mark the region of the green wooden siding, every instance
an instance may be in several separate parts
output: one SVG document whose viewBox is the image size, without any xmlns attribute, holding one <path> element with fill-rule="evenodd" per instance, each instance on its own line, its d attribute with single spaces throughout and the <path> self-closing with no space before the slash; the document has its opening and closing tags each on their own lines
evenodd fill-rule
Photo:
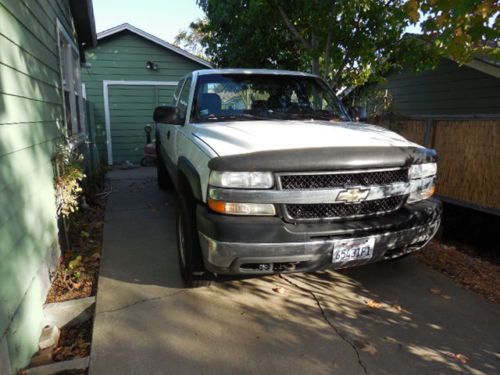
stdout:
<svg viewBox="0 0 500 375">
<path fill-rule="evenodd" d="M 500 79 L 466 66 L 460 66 L 448 59 L 443 59 L 435 70 L 419 73 L 404 71 L 398 74 L 392 74 L 387 77 L 387 82 L 379 87 L 389 90 L 394 100 L 394 109 L 396 113 L 404 115 L 454 115 L 477 114 L 500 114 Z"/>
<path fill-rule="evenodd" d="M 200 64 L 154 43 L 128 31 L 124 31 L 100 40 L 97 47 L 86 50 L 86 58 L 92 67 L 82 70 L 82 79 L 86 86 L 87 99 L 95 104 L 96 139 L 99 146 L 100 155 L 107 157 L 104 111 L 103 88 L 103 80 L 150 81 L 172 81 L 176 82 L 185 75 L 194 70 L 206 68 Z M 152 112 L 157 103 L 163 104 L 171 102 L 171 97 L 174 88 L 139 86 L 110 86 L 109 94 L 111 133 L 114 162 L 118 163 L 128 160 L 137 164 L 142 156 L 145 141 L 144 125 L 152 123 Z M 158 71 L 146 70 L 146 61 L 153 61 L 159 65 Z M 159 92 L 157 100 L 155 89 Z"/>
<path fill-rule="evenodd" d="M 146 142 L 146 136 L 144 128 L 147 125 L 155 126 L 152 120 L 152 114 L 155 107 L 159 104 L 171 103 L 175 86 L 166 88 L 159 86 L 110 86 L 109 93 L 110 119 L 112 126 L 111 136 L 112 142 L 113 160 L 116 165 L 128 160 L 138 165 L 143 155 L 143 148 Z"/>
<path fill-rule="evenodd" d="M 58 244 L 56 216 L 53 183 L 53 169 L 52 158 L 55 142 L 62 137 L 63 122 L 57 38 L 57 18 L 72 36 L 72 24 L 68 1 L 63 0 L 1 0 L 0 5 L 0 260 L 0 366 L 0 371 L 14 371 L 26 365 L 38 346 L 39 335 L 44 324 L 42 307 L 48 287 L 49 276 L 47 272 L 57 264 Z M 6 368 L 8 361 L 11 368 Z"/>
</svg>

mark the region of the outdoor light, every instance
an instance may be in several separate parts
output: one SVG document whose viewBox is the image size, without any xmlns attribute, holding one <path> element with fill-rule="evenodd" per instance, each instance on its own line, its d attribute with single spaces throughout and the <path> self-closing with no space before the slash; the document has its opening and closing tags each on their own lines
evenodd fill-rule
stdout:
<svg viewBox="0 0 500 375">
<path fill-rule="evenodd" d="M 158 69 L 158 64 L 155 63 L 151 61 L 147 61 L 146 64 L 146 68 L 149 70 L 157 71 Z"/>
</svg>

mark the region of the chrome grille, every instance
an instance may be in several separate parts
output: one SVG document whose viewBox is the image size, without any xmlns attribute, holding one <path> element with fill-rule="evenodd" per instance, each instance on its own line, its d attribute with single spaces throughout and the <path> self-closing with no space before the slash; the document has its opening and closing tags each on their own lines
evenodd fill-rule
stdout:
<svg viewBox="0 0 500 375">
<path fill-rule="evenodd" d="M 300 174 L 280 175 L 281 188 L 284 190 L 323 189 L 338 187 L 360 186 L 381 185 L 386 185 L 399 182 L 408 182 L 408 169 L 395 169 L 380 171 L 365 171 L 359 172 L 337 173 Z"/>
<path fill-rule="evenodd" d="M 403 204 L 405 196 L 395 196 L 377 200 L 365 201 L 358 204 L 346 204 L 342 203 L 330 204 L 289 204 L 285 207 L 290 218 L 297 220 L 312 219 L 344 218 L 372 214 L 378 214 L 395 210 Z"/>
<path fill-rule="evenodd" d="M 316 190 L 338 188 L 358 187 L 367 189 L 373 186 L 383 186 L 400 183 L 404 183 L 409 181 L 407 168 L 383 170 L 369 170 L 338 172 L 312 173 L 278 174 L 278 190 Z M 406 199 L 407 195 L 391 196 L 381 199 L 363 201 L 359 203 L 340 203 L 317 204 L 288 204 L 282 205 L 282 210 L 286 218 L 292 221 L 311 220 L 331 220 L 376 215 L 395 211 L 403 205 Z"/>
</svg>

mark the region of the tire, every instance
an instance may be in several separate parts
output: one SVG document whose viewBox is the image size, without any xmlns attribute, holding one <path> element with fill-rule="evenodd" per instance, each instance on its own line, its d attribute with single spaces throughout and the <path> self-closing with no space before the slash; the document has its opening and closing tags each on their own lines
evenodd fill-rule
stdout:
<svg viewBox="0 0 500 375">
<path fill-rule="evenodd" d="M 201 248 L 199 242 L 195 219 L 194 200 L 179 193 L 178 200 L 177 221 L 176 225 L 177 239 L 177 244 L 179 263 L 181 274 L 186 286 L 192 288 L 209 286 L 215 277 L 206 270 L 203 262 Z"/>
<path fill-rule="evenodd" d="M 158 185 L 161 190 L 167 190 L 171 189 L 173 185 L 169 175 L 161 159 L 159 159 L 157 163 L 157 179 Z"/>
</svg>

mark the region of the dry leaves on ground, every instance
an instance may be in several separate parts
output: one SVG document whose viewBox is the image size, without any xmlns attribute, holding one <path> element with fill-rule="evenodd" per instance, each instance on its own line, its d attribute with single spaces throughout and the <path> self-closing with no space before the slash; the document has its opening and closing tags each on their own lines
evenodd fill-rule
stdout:
<svg viewBox="0 0 500 375">
<path fill-rule="evenodd" d="M 62 361 L 85 357 L 90 355 L 92 321 L 90 320 L 86 322 L 76 326 L 64 328 L 61 331 L 61 335 L 57 346 L 53 353 L 53 361 Z"/>
<path fill-rule="evenodd" d="M 80 298 L 88 297 L 95 294 L 99 267 L 102 237 L 104 223 L 105 201 L 103 200 L 82 211 L 80 211 L 74 214 L 70 221 L 70 227 L 68 235 L 71 247 L 70 249 L 63 249 L 63 253 L 61 258 L 59 267 L 53 277 L 52 285 L 47 298 L 46 303 L 60 302 Z"/>
<path fill-rule="evenodd" d="M 443 244 L 436 240 L 432 240 L 422 251 L 416 253 L 417 258 L 425 264 L 447 275 L 457 282 L 461 284 L 466 288 L 474 291 L 484 296 L 491 301 L 500 304 L 500 266 L 495 265 L 476 257 L 467 254 L 461 251 L 456 247 Z M 432 287 L 429 291 L 446 299 L 451 299 L 451 297 L 440 290 Z"/>
</svg>

